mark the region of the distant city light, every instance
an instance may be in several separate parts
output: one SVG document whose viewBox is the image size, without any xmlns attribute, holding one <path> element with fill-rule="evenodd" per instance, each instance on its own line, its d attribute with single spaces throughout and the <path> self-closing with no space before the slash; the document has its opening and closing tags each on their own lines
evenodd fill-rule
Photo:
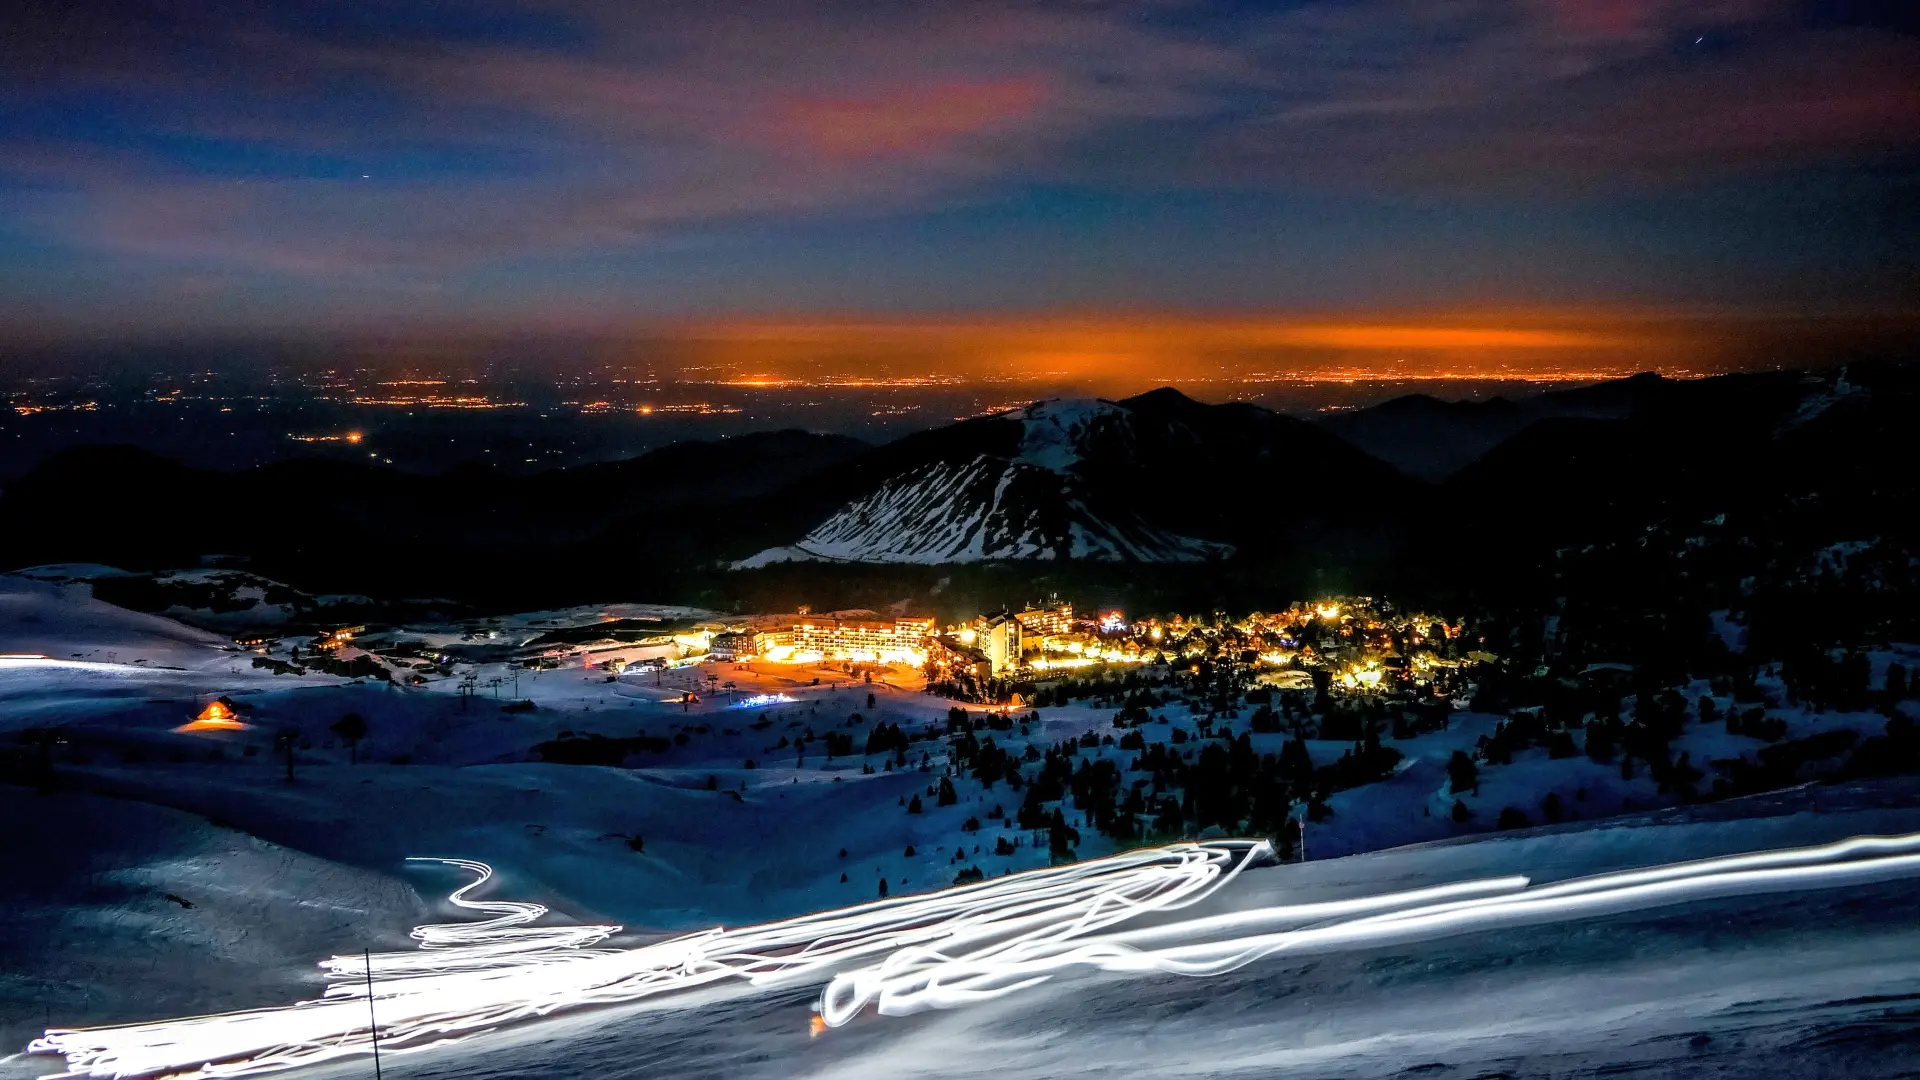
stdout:
<svg viewBox="0 0 1920 1080">
<path fill-rule="evenodd" d="M 316 443 L 339 442 L 351 444 L 359 444 L 364 437 L 358 430 L 341 433 L 300 434 L 288 433 L 287 438 L 292 441 L 306 443 Z"/>
</svg>

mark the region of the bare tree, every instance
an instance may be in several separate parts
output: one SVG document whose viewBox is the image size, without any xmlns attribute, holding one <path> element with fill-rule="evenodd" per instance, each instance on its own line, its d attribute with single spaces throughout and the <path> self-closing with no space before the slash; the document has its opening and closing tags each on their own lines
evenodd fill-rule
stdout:
<svg viewBox="0 0 1920 1080">
<path fill-rule="evenodd" d="M 285 761 L 285 779 L 288 784 L 294 783 L 295 755 L 301 732 L 295 728 L 283 728 L 275 736 L 275 747 L 283 752 Z"/>
<path fill-rule="evenodd" d="M 357 764 L 357 744 L 368 735 L 368 725 L 364 718 L 353 711 L 344 715 L 330 727 L 331 731 L 347 743 L 350 753 L 350 764 Z"/>
</svg>

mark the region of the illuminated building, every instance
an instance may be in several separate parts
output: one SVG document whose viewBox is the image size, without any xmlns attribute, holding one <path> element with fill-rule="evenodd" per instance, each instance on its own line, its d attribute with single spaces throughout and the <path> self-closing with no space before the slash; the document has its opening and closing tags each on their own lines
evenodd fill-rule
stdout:
<svg viewBox="0 0 1920 1080">
<path fill-rule="evenodd" d="M 673 666 L 679 662 L 707 653 L 716 637 L 710 630 L 694 630 L 681 633 L 653 635 L 636 641 L 589 645 L 580 650 L 583 660 L 587 667 L 603 667 L 616 673 L 638 666 Z"/>
<path fill-rule="evenodd" d="M 1065 654 L 1080 655 L 1090 650 L 1097 651 L 1099 647 L 1099 639 L 1089 634 L 1070 632 L 1069 633 L 1051 634 L 1037 638 L 1037 648 L 1040 653 L 1050 655 L 1060 655 Z M 1035 646 L 1034 638 L 1029 637 L 1027 643 L 1030 648 Z"/>
<path fill-rule="evenodd" d="M 939 635 L 928 640 L 928 673 L 930 681 L 951 681 L 963 675 L 976 680 L 985 680 L 992 675 L 992 664 L 981 651 L 964 642 L 957 635 Z"/>
<path fill-rule="evenodd" d="M 311 643 L 312 647 L 319 649 L 336 649 L 351 642 L 356 634 L 366 631 L 364 626 L 351 626 L 337 629 L 329 633 L 318 636 Z"/>
<path fill-rule="evenodd" d="M 1379 688 L 1385 675 L 1376 662 L 1370 662 L 1364 665 L 1356 665 L 1340 675 L 1339 680 L 1345 688 L 1371 691 Z"/>
<path fill-rule="evenodd" d="M 1019 623 L 1024 634 L 1034 637 L 1041 637 L 1066 634 L 1072 630 L 1073 609 L 1071 604 L 1065 602 L 1049 606 L 1032 608 L 1020 612 L 1014 616 Z"/>
<path fill-rule="evenodd" d="M 755 636 L 744 632 L 723 632 L 713 635 L 709 645 L 709 655 L 715 660 L 730 661 L 742 658 L 755 652 Z"/>
<path fill-rule="evenodd" d="M 766 629 L 755 631 L 752 635 L 749 653 L 760 658 L 778 661 L 788 659 L 794 650 L 792 629 Z"/>
<path fill-rule="evenodd" d="M 1003 615 L 991 621 L 982 635 L 984 652 L 990 664 L 992 672 L 996 675 L 1019 664 L 1022 656 L 1022 624 L 1017 617 Z"/>
<path fill-rule="evenodd" d="M 756 649 L 765 659 L 776 662 L 806 663 L 826 660 L 923 666 L 927 661 L 927 641 L 933 632 L 934 621 L 930 618 L 898 618 L 891 621 L 805 617 L 788 630 L 755 634 Z"/>
</svg>

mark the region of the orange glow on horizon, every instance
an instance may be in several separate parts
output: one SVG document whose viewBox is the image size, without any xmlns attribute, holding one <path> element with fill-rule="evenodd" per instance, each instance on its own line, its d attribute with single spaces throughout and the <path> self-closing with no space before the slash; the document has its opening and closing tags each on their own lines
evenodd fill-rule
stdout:
<svg viewBox="0 0 1920 1080">
<path fill-rule="evenodd" d="M 869 342 L 1057 343 L 1077 350 L 1176 345 L 1202 345 L 1218 347 L 1328 346 L 1353 349 L 1570 348 L 1633 344 L 1645 340 L 1648 334 L 1621 321 L 1597 317 L 1555 320 L 1535 316 L 1511 318 L 1340 321 L 1237 317 L 1080 317 L 926 320 L 876 319 L 713 322 L 683 326 L 670 335 L 692 341 L 762 344 L 843 344 Z"/>
<path fill-rule="evenodd" d="M 1248 384 L 1294 385 L 1467 382 L 1530 384 L 1592 382 L 1650 371 L 1673 377 L 1824 364 L 1906 348 L 1920 329 L 1920 317 L 1829 315 L 1741 309 L 1489 304 L 1453 308 L 1243 312 L 1061 310 L 998 315 L 985 313 L 759 312 L 613 320 L 569 332 L 586 347 L 579 360 L 629 376 L 652 397 L 623 407 L 651 406 L 655 419 L 673 413 L 708 415 L 740 410 L 737 394 L 803 395 L 850 390 L 897 397 L 876 407 L 893 408 L 914 393 L 998 387 L 954 416 L 978 413 L 986 401 L 1015 402 L 1062 395 L 1125 396 L 1165 385 L 1211 401 L 1241 395 Z M 354 343 L 352 360 L 369 366 L 434 363 L 476 371 L 503 352 L 522 348 L 524 335 L 474 327 L 437 326 Z M 486 408 L 522 403 L 413 394 L 377 401 L 349 387 L 335 399 L 361 404 Z M 671 384 L 712 385 L 716 395 L 703 403 L 658 396 Z"/>
<path fill-rule="evenodd" d="M 649 340 L 694 379 L 732 388 L 767 390 L 855 387 L 903 389 L 984 381 L 1067 382 L 1120 385 L 1311 381 L 1428 380 L 1592 381 L 1647 370 L 1687 376 L 1711 368 L 1710 335 L 1675 318 L 1592 312 L 1515 311 L 1346 319 L 1331 317 L 1137 315 L 988 318 L 842 318 L 750 319 L 681 324 Z"/>
</svg>

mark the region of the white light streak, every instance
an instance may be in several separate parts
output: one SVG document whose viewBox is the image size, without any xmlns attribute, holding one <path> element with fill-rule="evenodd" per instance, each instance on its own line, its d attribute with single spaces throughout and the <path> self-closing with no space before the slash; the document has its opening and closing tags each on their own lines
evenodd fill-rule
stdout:
<svg viewBox="0 0 1920 1080">
<path fill-rule="evenodd" d="M 420 950 L 372 956 L 374 1008 L 382 1053 L 422 1051 L 516 1022 L 581 1008 L 637 1002 L 718 984 L 749 988 L 824 984 L 817 1011 L 826 1027 L 842 1026 L 871 1004 L 882 1015 L 903 1015 L 997 998 L 1077 970 L 1215 976 L 1277 954 L 1298 955 L 1407 943 L 1465 933 L 1630 911 L 1717 897 L 1830 887 L 1920 876 L 1920 833 L 1748 854 L 1598 875 L 1532 888 L 1524 876 L 1486 878 L 1331 901 L 1275 905 L 1189 918 L 1170 917 L 1219 893 L 1245 869 L 1272 856 L 1264 841 L 1184 843 L 1005 877 L 921 896 L 905 896 L 732 930 L 718 928 L 631 948 L 594 948 L 621 930 L 619 926 L 531 927 L 547 910 L 536 904 L 468 899 L 492 874 L 484 862 L 434 859 L 476 875 L 448 900 L 491 919 L 416 927 Z M 283 1007 L 104 1028 L 50 1030 L 28 1050 L 65 1055 L 69 1077 L 237 1077 L 368 1053 L 366 959 L 350 954 L 321 962 L 333 981 L 322 999 Z"/>
<path fill-rule="evenodd" d="M 1897 837 L 1861 837 L 1822 846 L 1726 857 L 1577 879 L 1530 890 L 1522 877 L 1490 879 L 1325 904 L 1269 907 L 1105 935 L 1056 934 L 1003 942 L 960 957 L 924 949 L 901 949 L 880 964 L 835 976 L 822 996 L 821 1013 L 828 1026 L 843 1025 L 870 1002 L 884 1015 L 905 1015 L 930 1009 L 951 1008 L 1000 997 L 1076 968 L 1113 972 L 1218 976 L 1279 953 L 1296 955 L 1407 943 L 1478 931 L 1631 911 L 1718 897 L 1867 883 L 1920 875 L 1920 833 Z M 1489 894 L 1469 899 L 1456 898 L 1474 892 Z"/>
<path fill-rule="evenodd" d="M 1146 912 L 1178 910 L 1210 895 L 1271 849 L 1263 842 L 1225 841 L 1132 851 L 1107 859 L 1020 874 L 926 895 L 900 897 L 733 930 L 718 928 L 629 949 L 589 949 L 621 929 L 616 926 L 529 928 L 546 910 L 537 904 L 470 901 L 466 895 L 492 876 L 486 864 L 464 860 L 432 860 L 467 870 L 478 878 L 449 897 L 456 906 L 496 916 L 483 922 L 416 927 L 420 951 L 372 956 L 374 1008 L 382 1054 L 420 1051 L 508 1024 L 584 1007 L 630 1003 L 731 980 L 746 987 L 824 983 L 836 972 L 912 945 L 964 948 L 1014 935 L 1101 930 Z M 113 1027 L 50 1030 L 28 1050 L 65 1055 L 69 1077 L 238 1077 L 370 1053 L 366 994 L 367 959 L 343 954 L 320 962 L 333 980 L 322 999 L 289 1006 Z"/>
</svg>

